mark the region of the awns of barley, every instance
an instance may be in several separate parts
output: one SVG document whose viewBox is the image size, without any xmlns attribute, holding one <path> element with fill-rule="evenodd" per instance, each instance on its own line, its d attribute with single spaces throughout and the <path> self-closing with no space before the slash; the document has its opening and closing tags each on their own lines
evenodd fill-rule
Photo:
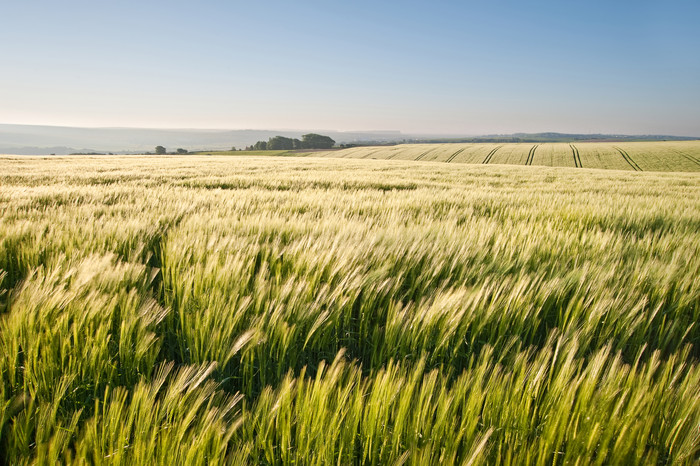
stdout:
<svg viewBox="0 0 700 466">
<path fill-rule="evenodd" d="M 0 185 L 0 459 L 9 464 L 330 464 L 693 464 L 700 460 L 700 328 L 700 235 L 700 184 L 696 175 L 632 173 L 551 169 L 523 172 L 518 169 L 323 159 L 208 159 L 72 158 L 48 160 L 0 160 L 5 177 Z"/>
</svg>

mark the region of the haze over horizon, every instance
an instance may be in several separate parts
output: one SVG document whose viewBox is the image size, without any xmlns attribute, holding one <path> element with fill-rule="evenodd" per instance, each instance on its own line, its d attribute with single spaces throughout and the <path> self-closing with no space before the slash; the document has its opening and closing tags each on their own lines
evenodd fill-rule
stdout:
<svg viewBox="0 0 700 466">
<path fill-rule="evenodd" d="M 51 2 L 43 0 L 2 5 L 2 72 L 0 76 L 0 123 L 84 127 L 237 129 L 325 128 L 340 131 L 397 130 L 405 133 L 474 135 L 531 132 L 700 135 L 700 31 L 696 26 L 700 5 L 693 1 L 655 2 L 651 1 L 589 2 L 575 5 L 552 1 L 522 2 L 371 2 L 333 3 L 317 1 L 244 3 L 217 1 L 192 2 L 123 2 L 106 4 L 86 1 Z"/>
</svg>

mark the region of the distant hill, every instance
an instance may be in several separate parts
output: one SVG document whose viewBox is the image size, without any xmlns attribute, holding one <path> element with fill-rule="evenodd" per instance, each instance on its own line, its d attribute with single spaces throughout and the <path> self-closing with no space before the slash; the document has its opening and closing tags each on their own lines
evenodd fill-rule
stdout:
<svg viewBox="0 0 700 466">
<path fill-rule="evenodd" d="M 106 128 L 88 128 L 0 124 L 0 153 L 31 154 L 42 154 L 53 153 L 60 155 L 78 152 L 98 152 L 137 153 L 154 150 L 155 146 L 161 145 L 170 150 L 181 148 L 189 150 L 207 149 L 212 150 L 229 149 L 233 147 L 241 148 L 278 135 L 299 139 L 303 134 L 314 132 L 330 136 L 338 143 L 354 143 L 358 141 L 384 142 L 400 140 L 406 136 L 397 131 L 344 132 L 323 130 L 293 131 L 277 130 L 220 130 L 174 129 Z"/>
<path fill-rule="evenodd" d="M 531 142 L 535 143 L 540 142 L 624 142 L 647 141 L 679 141 L 698 140 L 700 137 L 693 137 L 662 135 L 625 135 L 603 134 L 584 134 L 545 132 L 543 133 L 520 133 L 493 135 L 462 137 L 427 137 L 411 139 L 406 142 L 417 143 L 442 143 L 455 142 L 459 143 L 480 142 Z"/>
<path fill-rule="evenodd" d="M 123 153 L 141 153 L 154 150 L 155 146 L 161 145 L 172 151 L 178 148 L 190 150 L 224 150 L 233 147 L 241 148 L 278 135 L 293 138 L 300 138 L 303 134 L 312 132 L 330 136 L 339 144 L 365 145 L 428 142 L 542 142 L 593 141 L 693 140 L 698 138 L 654 135 L 639 136 L 592 134 L 573 134 L 549 133 L 471 136 L 455 135 L 406 134 L 398 131 L 367 131 L 345 132 L 313 129 L 301 131 L 275 130 L 223 130 L 177 129 L 107 128 L 89 128 L 0 124 L 0 153 L 28 154 L 51 154 L 63 155 L 73 153 L 106 152 Z"/>
</svg>

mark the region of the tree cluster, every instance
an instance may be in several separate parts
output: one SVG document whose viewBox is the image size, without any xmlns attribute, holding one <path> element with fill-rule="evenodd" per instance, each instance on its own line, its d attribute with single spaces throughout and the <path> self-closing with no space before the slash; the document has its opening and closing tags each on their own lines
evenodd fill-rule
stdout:
<svg viewBox="0 0 700 466">
<path fill-rule="evenodd" d="M 163 155 L 168 154 L 165 147 L 160 145 L 155 147 L 155 154 L 158 155 Z M 176 154 L 183 155 L 188 153 L 188 150 L 182 148 L 177 148 L 176 152 L 172 152 L 169 154 Z"/>
<path fill-rule="evenodd" d="M 330 149 L 335 145 L 335 141 L 329 137 L 313 133 L 309 133 L 302 136 L 301 140 L 295 138 L 291 138 L 280 136 L 271 137 L 268 141 L 259 141 L 252 145 L 246 147 L 246 150 L 288 150 L 311 149 Z"/>
<path fill-rule="evenodd" d="M 273 150 L 293 150 L 316 149 L 330 149 L 334 147 L 335 141 L 330 137 L 313 133 L 302 135 L 302 139 L 283 137 L 285 136 L 275 136 L 268 139 L 268 141 L 259 141 L 252 145 L 244 148 L 248 151 Z M 164 155 L 168 153 L 164 146 L 159 145 L 155 147 L 155 155 Z M 189 152 L 185 149 L 179 148 L 175 151 L 169 154 L 187 154 Z M 232 151 L 237 150 L 233 146 Z"/>
</svg>

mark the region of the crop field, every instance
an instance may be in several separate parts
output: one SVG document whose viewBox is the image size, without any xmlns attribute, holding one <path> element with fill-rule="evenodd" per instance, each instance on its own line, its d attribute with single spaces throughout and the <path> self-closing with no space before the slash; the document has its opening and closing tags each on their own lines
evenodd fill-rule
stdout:
<svg viewBox="0 0 700 466">
<path fill-rule="evenodd" d="M 394 146 L 380 146 L 358 147 L 337 151 L 313 154 L 324 157 L 432 161 L 477 164 L 504 164 L 607 169 L 638 171 L 700 172 L 700 141 L 665 141 L 663 142 L 615 142 L 594 143 L 590 142 L 574 143 L 496 143 L 405 144 Z"/>
<path fill-rule="evenodd" d="M 0 164 L 0 463 L 7 464 L 441 464 L 699 464 L 700 450 L 700 174 L 646 172 L 653 170 L 697 170 L 697 143 L 670 143 L 653 158 L 642 145 L 617 144 L 643 171 L 637 171 L 610 145 L 577 144 L 583 168 L 577 168 L 569 144 L 502 146 L 494 145 L 426 146 L 348 149 L 346 158 L 302 157 L 1 157 Z M 528 161 L 558 168 L 497 165 Z M 592 170 L 593 165 L 629 171 Z"/>
</svg>

